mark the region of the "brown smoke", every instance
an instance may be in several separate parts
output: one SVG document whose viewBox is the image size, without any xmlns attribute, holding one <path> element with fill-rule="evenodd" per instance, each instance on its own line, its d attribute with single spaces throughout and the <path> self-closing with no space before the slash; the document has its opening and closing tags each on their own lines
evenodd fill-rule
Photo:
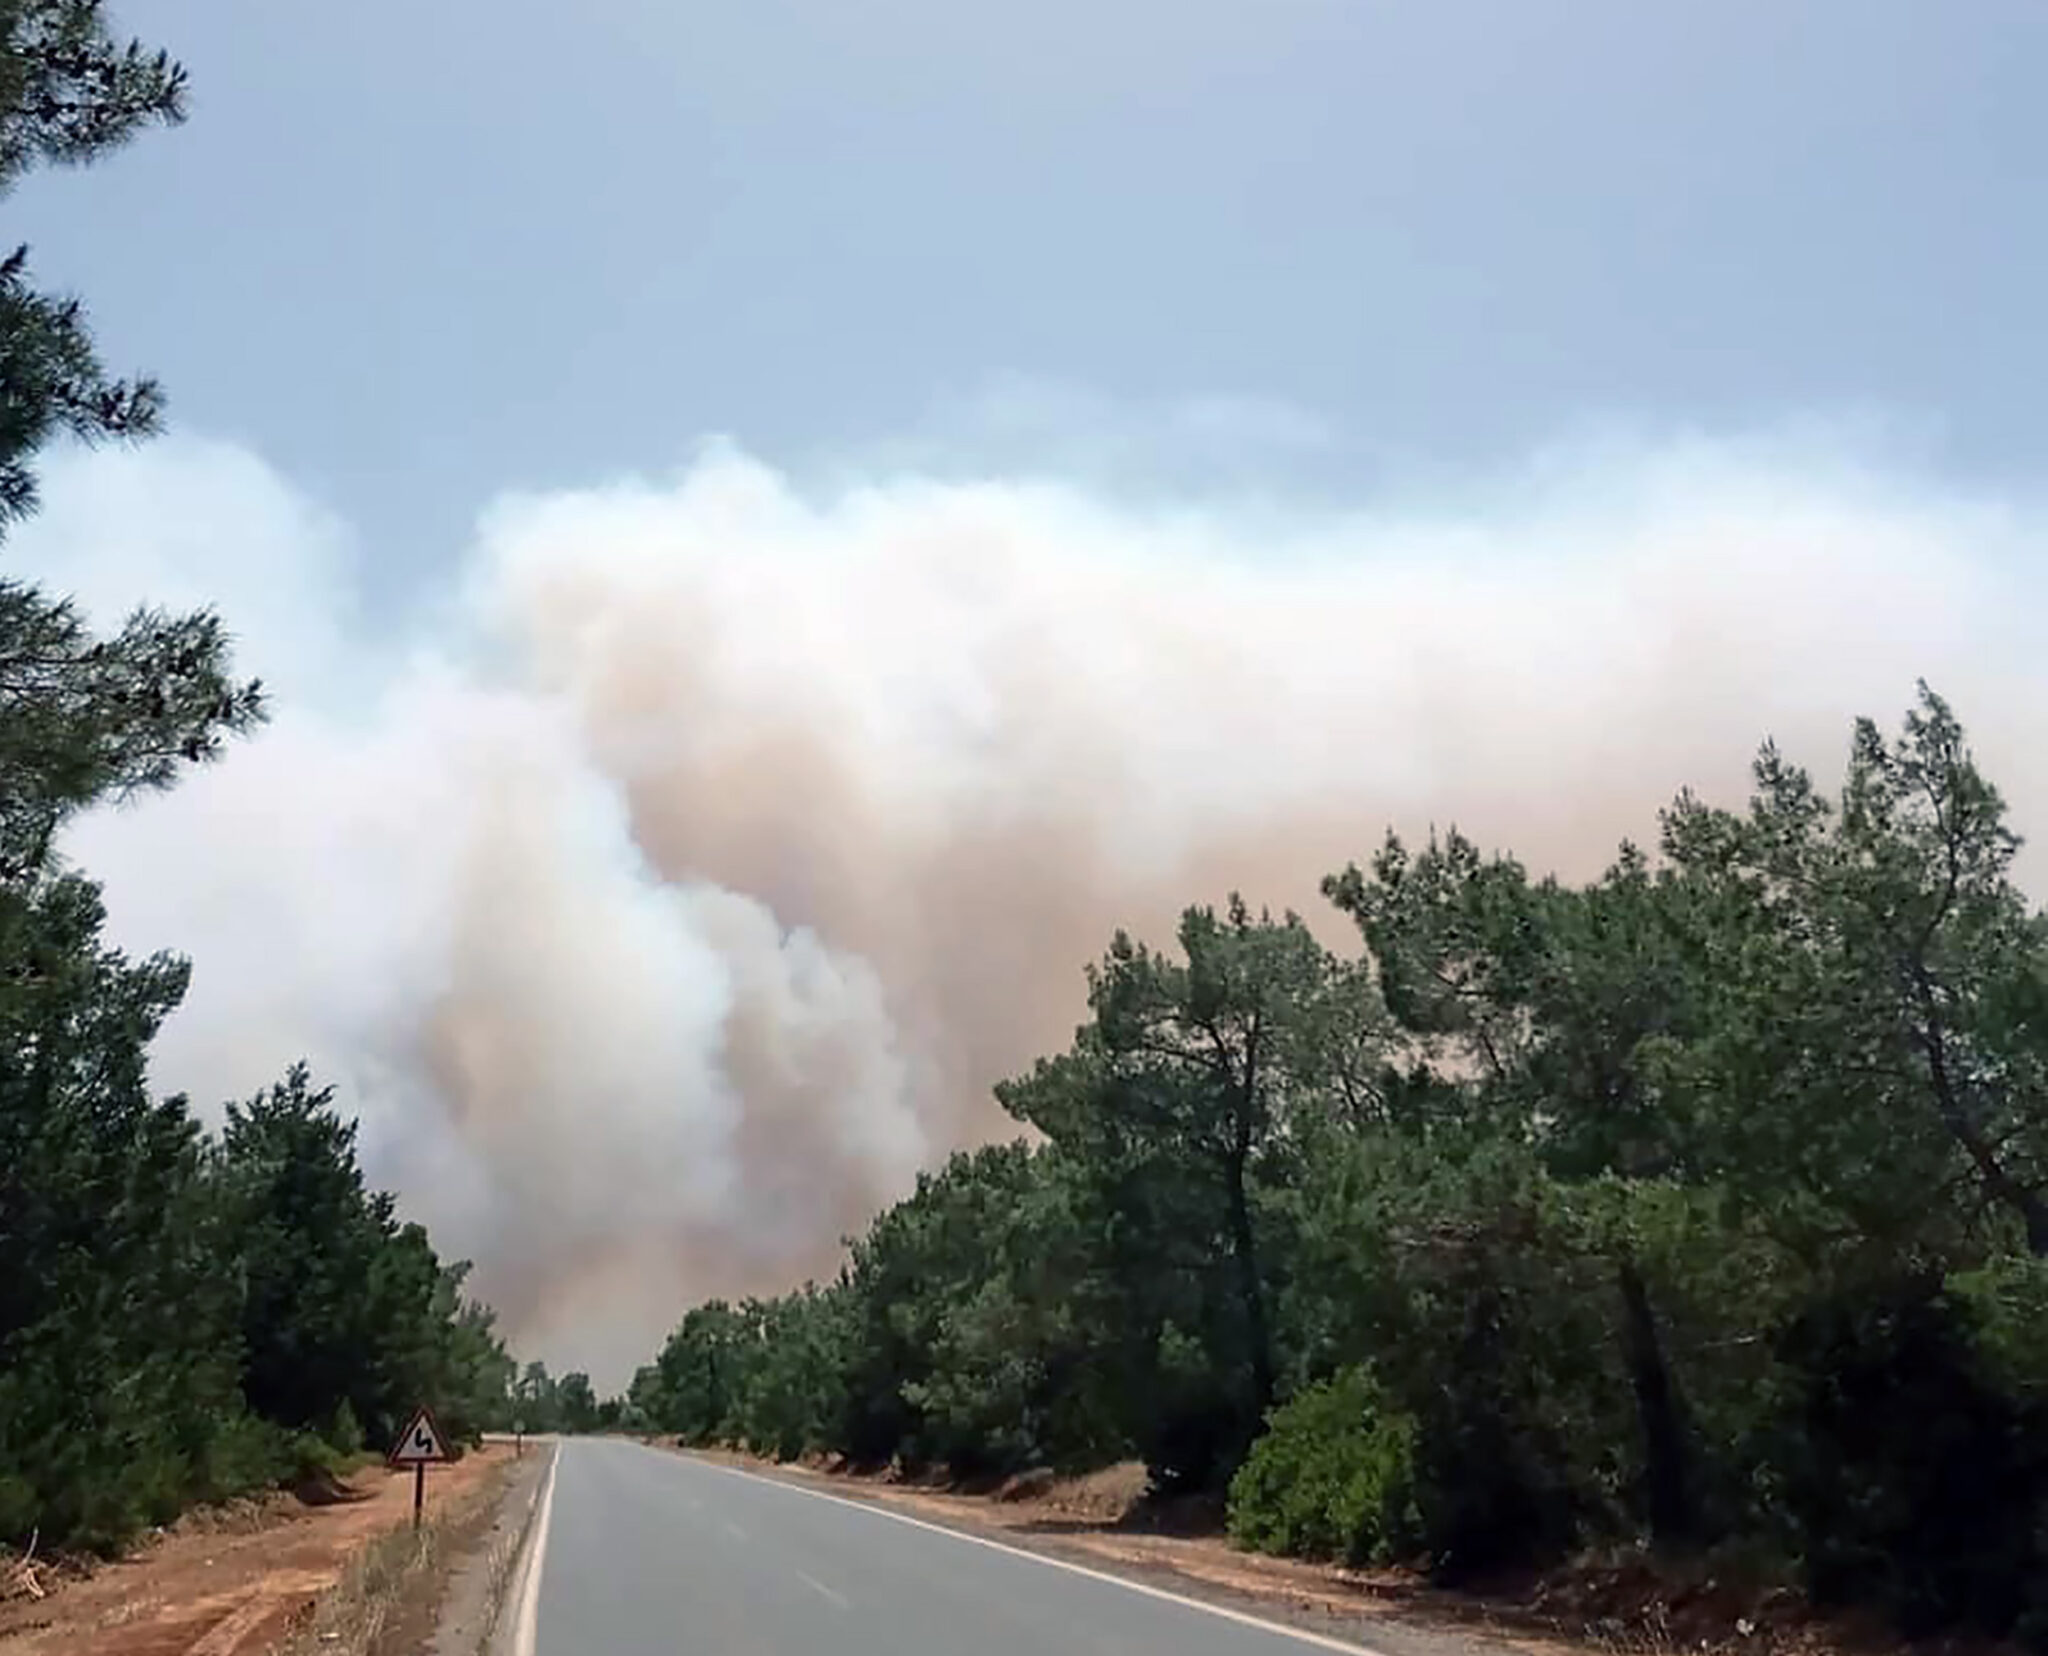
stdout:
<svg viewBox="0 0 2048 1656">
<path fill-rule="evenodd" d="M 390 670 L 374 706 L 291 713 L 227 765 L 144 814 L 93 824 L 79 855 L 107 875 L 122 933 L 189 948 L 198 966 L 191 1006 L 164 1036 L 164 1078 L 206 1099 L 245 1093 L 302 1050 L 363 1110 L 374 1169 L 459 1253 L 526 1349 L 617 1385 L 694 1297 L 775 1290 L 835 1267 L 839 1241 L 949 1149 L 1013 1131 L 988 1088 L 1067 1039 L 1081 1010 L 1081 969 L 1119 924 L 1163 940 L 1183 904 L 1242 889 L 1253 902 L 1302 908 L 1336 941 L 1316 883 L 1383 835 L 1451 822 L 1539 867 L 1590 875 L 1683 784 L 1731 796 L 1764 734 L 1831 772 L 1857 712 L 1894 722 L 1923 672 L 1954 698 L 2025 828 L 2048 803 L 2048 776 L 2027 733 L 2048 673 L 2023 651 L 2034 525 L 1963 501 L 1915 499 L 1851 472 L 1696 450 L 1607 460 L 1480 512 L 1295 519 L 1278 536 L 1216 507 L 1168 518 L 1041 486 L 890 481 L 812 501 L 745 457 L 715 453 L 676 482 L 504 503 L 485 524 L 454 631 Z"/>
</svg>

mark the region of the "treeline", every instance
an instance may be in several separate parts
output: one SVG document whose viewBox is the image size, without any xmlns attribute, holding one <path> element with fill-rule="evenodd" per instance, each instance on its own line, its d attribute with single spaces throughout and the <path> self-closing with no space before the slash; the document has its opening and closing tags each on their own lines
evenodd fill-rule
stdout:
<svg viewBox="0 0 2048 1656">
<path fill-rule="evenodd" d="M 587 1374 L 574 1370 L 557 1378 L 550 1376 L 544 1362 L 530 1361 L 511 1388 L 507 1409 L 507 1424 L 520 1432 L 578 1434 L 642 1430 L 646 1421 L 625 1397 L 599 1399 Z"/>
<path fill-rule="evenodd" d="M 465 1265 L 441 1262 L 420 1226 L 399 1221 L 390 1195 L 365 1188 L 348 1123 L 299 1066 L 258 1098 L 230 1107 L 224 1131 L 206 1136 L 183 1099 L 153 1100 L 143 1082 L 144 1041 L 182 984 L 183 968 L 163 961 L 138 965 L 51 933 L 48 908 L 92 908 L 91 887 L 75 877 L 54 877 L 40 905 L 4 892 L 9 962 L 35 961 L 36 976 L 0 992 L 0 1538 L 113 1547 L 142 1525 L 166 1522 L 188 1504 L 331 1471 L 359 1450 L 387 1448 L 415 1405 L 428 1401 L 458 1444 L 506 1421 L 513 1366 L 486 1310 L 461 1294 Z"/>
<path fill-rule="evenodd" d="M 355 1130 L 301 1065 L 261 1095 L 229 1107 L 221 1133 L 206 1134 L 183 1097 L 156 1098 L 147 1083 L 147 1045 L 186 990 L 187 964 L 166 954 L 136 961 L 103 943 L 100 891 L 56 852 L 61 829 L 79 811 L 166 787 L 264 718 L 261 686 L 235 679 L 218 617 L 140 609 L 113 636 L 95 636 L 68 601 L 0 575 L 0 1541 L 108 1546 L 192 1502 L 331 1468 L 337 1456 L 387 1445 L 415 1403 L 432 1402 L 455 1437 L 505 1420 L 514 1368 L 486 1310 L 463 1296 L 464 1265 L 440 1261 L 420 1227 L 400 1221 L 390 1195 L 368 1189 L 356 1159 Z M 37 163 L 84 164 L 148 125 L 182 119 L 184 72 L 164 56 L 112 38 L 97 0 L 15 0 L 0 6 L 0 194 Z M 162 401 L 154 384 L 106 374 L 77 301 L 35 287 L 25 248 L 0 259 L 0 536 L 36 506 L 35 455 L 50 438 L 144 438 L 156 428 Z"/>
<path fill-rule="evenodd" d="M 1744 810 L 1681 796 L 1663 816 L 1654 854 L 1625 843 L 1601 879 L 1568 887 L 1450 833 L 1415 847 L 1396 840 L 1324 883 L 1363 947 L 1332 955 L 1297 917 L 1193 908 L 1168 952 L 1119 935 L 1088 975 L 1089 1015 L 1069 1050 L 996 1089 L 1029 1138 L 954 1157 L 856 1239 L 838 1279 L 771 1300 L 695 1307 L 634 1382 L 633 1400 L 658 1427 L 692 1440 L 985 1477 L 1143 1457 L 1159 1489 L 1225 1494 L 1231 1532 L 1249 1546 L 1359 1560 L 1413 1560 L 1450 1579 L 1563 1559 L 1594 1543 L 1717 1555 L 1731 1569 L 1799 1582 L 1819 1601 L 1878 1604 L 1911 1631 L 1947 1624 L 2048 1635 L 2048 926 L 2011 882 L 2016 841 L 1949 708 L 1925 687 L 1895 740 L 1859 721 L 1838 798 L 1766 745 Z"/>
</svg>

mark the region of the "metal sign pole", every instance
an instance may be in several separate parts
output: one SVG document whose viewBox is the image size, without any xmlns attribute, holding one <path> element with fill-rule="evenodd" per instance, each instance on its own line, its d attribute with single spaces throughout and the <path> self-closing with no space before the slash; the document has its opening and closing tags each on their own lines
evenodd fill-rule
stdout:
<svg viewBox="0 0 2048 1656">
<path fill-rule="evenodd" d="M 417 1461 L 414 1466 L 415 1474 L 415 1485 L 412 1514 L 412 1526 L 416 1531 L 420 1526 L 422 1519 L 425 1466 L 424 1461 Z"/>
</svg>

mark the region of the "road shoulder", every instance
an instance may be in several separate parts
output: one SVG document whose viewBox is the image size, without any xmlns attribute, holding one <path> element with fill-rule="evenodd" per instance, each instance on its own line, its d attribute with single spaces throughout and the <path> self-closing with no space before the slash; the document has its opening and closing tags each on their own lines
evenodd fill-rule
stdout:
<svg viewBox="0 0 2048 1656">
<path fill-rule="evenodd" d="M 458 1553 L 453 1555 L 435 1613 L 433 1632 L 423 1645 L 426 1656 L 481 1656 L 492 1648 L 503 1625 L 507 1599 L 516 1582 L 518 1565 L 558 1446 L 549 1439 L 528 1439 L 492 1505 L 488 1523 L 479 1523 Z"/>
</svg>

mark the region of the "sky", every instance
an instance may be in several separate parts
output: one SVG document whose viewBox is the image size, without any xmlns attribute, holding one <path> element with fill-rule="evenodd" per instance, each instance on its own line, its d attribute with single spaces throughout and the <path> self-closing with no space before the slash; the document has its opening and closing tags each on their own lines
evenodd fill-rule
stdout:
<svg viewBox="0 0 2048 1656">
<path fill-rule="evenodd" d="M 44 270 L 88 294 L 113 357 L 160 373 L 183 427 L 250 442 L 365 534 L 379 579 L 402 585 L 446 561 L 491 493 L 667 464 L 707 431 L 807 467 L 917 436 L 982 460 L 1042 457 L 1078 396 L 1136 409 L 1249 405 L 1258 441 L 1231 446 L 1241 479 L 1351 494 L 1501 463 L 1592 422 L 1735 430 L 1797 414 L 1887 422 L 1944 471 L 2030 484 L 2048 447 L 2041 158 L 2048 120 L 2036 95 L 2048 13 L 2030 0 L 1741 0 L 1383 3 L 1379 0 L 923 0 L 589 1 L 574 16 L 534 0 L 374 1 L 312 9 L 251 0 L 168 0 L 129 13 L 192 70 L 192 121 L 85 175 L 44 175 L 11 208 Z"/>
<path fill-rule="evenodd" d="M 1767 732 L 1825 771 L 1859 712 L 1894 723 L 1923 673 L 1953 696 L 2020 817 L 2048 815 L 2047 673 L 2029 633 L 2048 586 L 2048 358 L 2042 8 L 2031 3 L 1371 4 L 1364 0 L 1043 0 L 1031 6 L 781 0 L 724 8 L 590 0 L 575 17 L 521 0 L 321 8 L 177 0 L 122 15 L 187 62 L 192 120 L 88 171 L 40 175 L 7 204 L 44 277 L 84 293 L 109 358 L 165 380 L 172 434 L 142 450 L 53 456 L 43 514 L 0 554 L 110 619 L 139 598 L 220 606 L 276 698 L 272 727 L 171 797 L 81 823 L 69 849 L 106 884 L 117 939 L 191 954 L 194 990 L 158 1045 L 156 1074 L 212 1110 L 308 1055 L 365 1123 L 365 1159 L 476 1273 L 525 1349 L 619 1385 L 695 1296 L 787 1287 L 947 1149 L 1008 1131 L 987 1088 L 1072 1031 L 1084 963 L 1123 923 L 1163 936 L 1181 904 L 1225 895 L 1313 907 L 1317 878 L 1380 838 L 1455 818 L 1542 865 L 1586 876 L 1686 783 L 1729 795 Z"/>
</svg>

